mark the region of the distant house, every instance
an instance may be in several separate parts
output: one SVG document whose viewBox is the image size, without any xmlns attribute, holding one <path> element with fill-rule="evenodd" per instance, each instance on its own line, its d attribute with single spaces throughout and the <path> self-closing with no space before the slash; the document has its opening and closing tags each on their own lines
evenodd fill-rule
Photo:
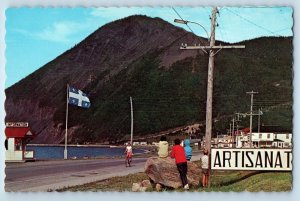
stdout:
<svg viewBox="0 0 300 201">
<path fill-rule="evenodd" d="M 229 135 L 222 135 L 220 138 L 218 135 L 217 140 L 217 147 L 220 148 L 233 148 L 235 145 L 234 137 L 233 137 Z"/>
<path fill-rule="evenodd" d="M 275 133 L 274 136 L 274 140 L 272 144 L 272 147 L 281 148 L 291 148 L 292 146 L 292 134 L 290 133 Z"/>
<path fill-rule="evenodd" d="M 274 133 L 265 133 L 259 132 L 261 133 L 252 133 L 252 139 L 253 147 L 262 148 L 268 148 L 272 147 L 272 144 L 274 140 Z"/>
<path fill-rule="evenodd" d="M 235 142 L 234 137 L 233 137 L 229 135 L 218 135 L 217 138 L 212 138 L 211 141 L 211 147 L 216 148 L 231 148 L 235 147 Z M 206 141 L 204 136 L 203 139 L 201 146 L 205 146 L 205 143 Z"/>
<path fill-rule="evenodd" d="M 258 133 L 253 131 L 252 136 L 252 143 L 254 148 L 291 148 L 292 146 L 292 133 L 282 133 L 266 132 L 262 132 Z M 250 146 L 250 134 L 248 133 L 244 133 L 239 136 L 236 136 L 236 148 L 249 148 Z"/>
<path fill-rule="evenodd" d="M 132 144 L 133 146 L 142 145 L 144 146 L 147 145 L 147 142 L 142 142 L 134 141 Z M 124 145 L 128 145 L 129 143 L 130 142 L 126 142 L 125 144 L 124 142 Z"/>
<path fill-rule="evenodd" d="M 152 142 L 152 145 L 157 146 L 158 146 L 159 143 L 157 142 Z"/>
<path fill-rule="evenodd" d="M 292 148 L 292 133 L 288 130 L 285 129 L 278 126 L 263 126 L 260 128 L 260 132 L 252 132 L 252 138 L 250 139 L 250 128 L 245 128 L 234 133 L 234 135 L 219 135 L 215 138 L 211 138 L 211 147 L 216 148 L 250 148 L 251 142 L 252 140 L 252 148 Z M 204 136 L 200 146 L 205 146 L 205 137 Z M 257 128 L 254 128 L 253 131 L 257 131 Z"/>
<path fill-rule="evenodd" d="M 236 136 L 236 148 L 249 148 L 250 146 L 250 139 L 249 135 L 242 133 L 240 134 L 242 135 Z"/>
</svg>

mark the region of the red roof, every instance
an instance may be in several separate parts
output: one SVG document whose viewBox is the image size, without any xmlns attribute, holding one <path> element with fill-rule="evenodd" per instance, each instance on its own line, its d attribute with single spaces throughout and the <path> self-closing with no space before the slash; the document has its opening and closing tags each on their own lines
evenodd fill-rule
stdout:
<svg viewBox="0 0 300 201">
<path fill-rule="evenodd" d="M 249 129 L 248 127 L 241 130 L 245 133 L 249 133 L 250 131 L 250 127 Z"/>
<path fill-rule="evenodd" d="M 5 133 L 6 137 L 11 138 L 13 138 L 20 137 L 18 138 L 31 137 L 29 138 L 33 137 L 33 133 L 31 132 L 29 127 L 9 127 L 5 128 Z"/>
</svg>

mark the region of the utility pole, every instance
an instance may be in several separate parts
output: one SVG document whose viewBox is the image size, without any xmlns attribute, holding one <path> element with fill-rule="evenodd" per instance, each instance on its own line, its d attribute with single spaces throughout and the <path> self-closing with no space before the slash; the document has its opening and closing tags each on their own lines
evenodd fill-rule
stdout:
<svg viewBox="0 0 300 201">
<path fill-rule="evenodd" d="M 261 107 L 260 109 L 259 107 L 258 116 L 258 133 L 260 133 L 260 121 L 261 121 L 260 117 L 262 113 Z"/>
<path fill-rule="evenodd" d="M 246 92 L 246 93 L 251 95 L 251 99 L 250 112 L 250 147 L 251 149 L 253 145 L 252 144 L 252 124 L 253 110 L 253 95 L 258 93 L 259 92 L 254 92 L 253 90 L 250 92 Z"/>
<path fill-rule="evenodd" d="M 237 135 L 239 135 L 239 126 L 240 118 L 239 120 L 240 115 L 239 117 L 240 113 L 234 113 L 237 115 L 236 124 L 236 134 L 234 138 L 233 137 L 233 142 L 236 148 L 236 142 L 237 140 L 236 141 Z"/>
<path fill-rule="evenodd" d="M 240 116 L 240 113 L 235 113 L 237 116 L 236 125 L 237 123 L 236 128 L 237 126 L 236 132 L 238 135 L 239 127 L 238 122 L 240 122 L 239 116 L 240 118 L 239 114 Z"/>
<path fill-rule="evenodd" d="M 235 126 L 235 117 L 233 117 L 232 121 L 233 123 L 232 136 L 233 137 L 234 136 Z"/>
<path fill-rule="evenodd" d="M 210 156 L 211 150 L 211 140 L 212 120 L 212 104 L 213 84 L 213 80 L 214 60 L 214 53 L 215 55 L 214 49 L 210 49 L 209 52 L 208 74 L 207 87 L 207 94 L 206 113 L 206 130 L 205 134 L 206 138 L 206 146 L 205 146 L 208 151 L 208 152 Z M 216 17 L 217 9 L 215 6 L 212 11 L 211 22 L 211 30 L 210 43 L 210 47 L 213 47 L 215 44 L 215 29 Z"/>
<path fill-rule="evenodd" d="M 218 11 L 216 7 L 213 7 L 212 11 L 211 22 L 211 26 L 210 45 L 208 46 L 203 46 L 199 45 L 193 46 L 189 46 L 185 45 L 180 47 L 180 49 L 186 50 L 190 50 L 205 49 L 209 50 L 208 74 L 207 87 L 207 92 L 206 113 L 206 123 L 205 138 L 206 142 L 205 146 L 208 151 L 209 155 L 211 152 L 211 142 L 212 120 L 212 105 L 213 83 L 214 61 L 214 57 L 220 50 L 224 49 L 235 48 L 245 48 L 245 45 L 237 45 L 223 46 L 221 45 L 215 46 L 215 35 L 216 19 L 216 15 Z"/>
<path fill-rule="evenodd" d="M 206 123 L 205 138 L 206 142 L 205 147 L 207 150 L 210 157 L 211 151 L 211 139 L 212 133 L 211 135 L 212 129 L 212 103 L 213 87 L 213 83 L 214 61 L 214 56 L 221 50 L 225 48 L 227 49 L 232 48 L 245 48 L 245 45 L 239 45 L 223 46 L 221 45 L 215 46 L 215 33 L 216 21 L 217 7 L 213 7 L 212 9 L 211 22 L 211 27 L 210 42 L 209 46 L 203 46 L 199 45 L 191 46 L 185 45 L 180 47 L 180 49 L 186 50 L 190 50 L 194 49 L 196 50 L 200 49 L 204 50 L 205 49 L 209 50 L 208 74 L 207 87 L 207 92 L 206 113 Z M 210 170 L 212 169 L 209 169 L 209 174 L 208 178 L 209 184 L 208 184 L 210 187 Z"/>
</svg>

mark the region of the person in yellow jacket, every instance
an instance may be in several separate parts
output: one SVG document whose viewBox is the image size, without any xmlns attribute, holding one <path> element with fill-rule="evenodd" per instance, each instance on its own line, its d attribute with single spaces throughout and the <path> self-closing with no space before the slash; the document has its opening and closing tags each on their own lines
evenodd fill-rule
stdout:
<svg viewBox="0 0 300 201">
<path fill-rule="evenodd" d="M 158 144 L 158 156 L 161 158 L 166 158 L 168 155 L 168 144 L 167 140 L 165 136 L 161 136 L 160 141 Z"/>
</svg>

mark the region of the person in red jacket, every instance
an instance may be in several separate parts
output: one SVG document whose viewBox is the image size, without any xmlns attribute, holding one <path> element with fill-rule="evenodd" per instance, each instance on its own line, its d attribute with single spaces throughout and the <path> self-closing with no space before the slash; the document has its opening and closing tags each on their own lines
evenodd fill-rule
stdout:
<svg viewBox="0 0 300 201">
<path fill-rule="evenodd" d="M 189 189 L 189 187 L 187 177 L 187 162 L 185 152 L 183 147 L 181 146 L 180 145 L 180 140 L 176 138 L 174 142 L 175 144 L 172 148 L 170 156 L 172 157 L 170 158 L 175 158 L 175 163 L 176 161 L 177 168 L 180 174 L 180 176 L 184 189 Z"/>
</svg>

